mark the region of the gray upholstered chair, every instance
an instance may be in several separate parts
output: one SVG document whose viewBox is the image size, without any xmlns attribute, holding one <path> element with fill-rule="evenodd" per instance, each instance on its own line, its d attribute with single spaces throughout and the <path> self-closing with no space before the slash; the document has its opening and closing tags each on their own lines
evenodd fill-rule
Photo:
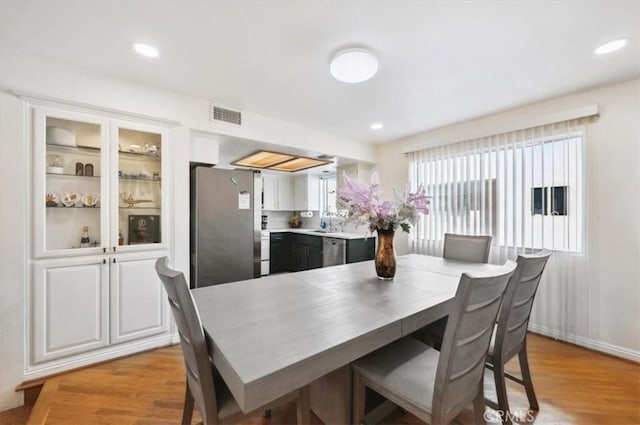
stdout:
<svg viewBox="0 0 640 425">
<path fill-rule="evenodd" d="M 509 279 L 515 267 L 511 261 L 498 274 L 473 277 L 464 273 L 461 277 L 440 352 L 413 338 L 403 338 L 351 364 L 354 372 L 353 411 L 355 424 L 359 424 L 363 419 L 365 412 L 365 397 L 366 387 L 370 388 L 421 419 L 432 424 L 448 424 L 458 413 L 473 401 L 475 424 L 484 424 L 484 403 L 483 376 L 487 352 L 497 314 Z"/>
<path fill-rule="evenodd" d="M 508 284 L 495 328 L 487 359 L 487 367 L 493 370 L 497 396 L 497 402 L 486 400 L 488 406 L 502 413 L 502 418 L 505 423 L 510 422 L 509 407 L 507 395 L 505 378 L 508 378 L 524 386 L 531 410 L 535 410 L 539 408 L 533 386 L 528 363 L 526 344 L 527 330 L 532 306 L 542 273 L 551 254 L 548 250 L 537 254 L 527 255 L 520 255 L 517 259 L 517 267 Z M 504 367 L 506 363 L 518 354 L 522 379 L 506 373 Z"/>
<path fill-rule="evenodd" d="M 157 260 L 155 267 L 167 293 L 169 301 L 178 330 L 185 364 L 187 381 L 182 423 L 184 425 L 190 425 L 194 406 L 194 402 L 202 417 L 204 425 L 211 425 L 223 422 L 236 423 L 245 416 L 241 410 L 224 382 L 213 365 L 199 314 L 183 274 L 167 267 L 165 257 Z M 267 409 L 275 405 L 298 399 L 297 407 L 298 424 L 308 424 L 310 419 L 308 387 L 286 395 L 266 406 L 261 407 L 258 411 Z"/>
<path fill-rule="evenodd" d="M 443 258 L 478 263 L 487 263 L 489 256 L 492 236 L 476 236 L 445 233 L 444 237 Z"/>
</svg>

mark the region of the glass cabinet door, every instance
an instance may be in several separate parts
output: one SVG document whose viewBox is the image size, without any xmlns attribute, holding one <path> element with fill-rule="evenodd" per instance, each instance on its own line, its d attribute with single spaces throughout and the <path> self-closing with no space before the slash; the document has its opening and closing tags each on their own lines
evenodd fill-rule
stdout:
<svg viewBox="0 0 640 425">
<path fill-rule="evenodd" d="M 70 250 L 84 250 L 83 253 L 102 252 L 105 240 L 108 236 L 106 226 L 107 214 L 102 212 L 103 203 L 106 199 L 108 187 L 104 171 L 108 163 L 108 155 L 104 152 L 107 145 L 107 124 L 100 118 L 73 112 L 42 108 L 35 111 L 34 185 L 36 224 L 36 238 L 35 245 L 36 255 L 54 255 L 75 252 Z"/>
<path fill-rule="evenodd" d="M 163 143 L 164 135 L 162 131 L 151 127 L 127 125 L 128 126 L 117 125 L 112 128 L 112 136 L 117 136 L 117 203 L 118 207 L 117 218 L 117 229 L 112 230 L 117 234 L 117 245 L 124 246 L 158 244 L 164 244 L 163 195 L 163 179 L 164 175 L 163 158 Z"/>
</svg>

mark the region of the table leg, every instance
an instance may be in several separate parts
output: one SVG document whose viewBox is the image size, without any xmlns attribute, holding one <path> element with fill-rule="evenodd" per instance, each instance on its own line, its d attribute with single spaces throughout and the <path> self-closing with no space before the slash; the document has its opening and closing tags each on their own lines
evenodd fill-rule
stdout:
<svg viewBox="0 0 640 425">
<path fill-rule="evenodd" d="M 325 424 L 340 425 L 349 425 L 351 421 L 352 397 L 352 374 L 349 364 L 336 370 L 318 379 L 310 384 L 311 409 Z"/>
</svg>

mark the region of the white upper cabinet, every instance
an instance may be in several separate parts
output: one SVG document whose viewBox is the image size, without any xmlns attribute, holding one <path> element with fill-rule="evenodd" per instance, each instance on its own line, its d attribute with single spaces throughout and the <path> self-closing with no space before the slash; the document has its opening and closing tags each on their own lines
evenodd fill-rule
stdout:
<svg viewBox="0 0 640 425">
<path fill-rule="evenodd" d="M 294 210 L 294 200 L 293 181 L 292 176 L 272 174 L 263 174 L 263 209 L 266 211 L 290 211 Z"/>
<path fill-rule="evenodd" d="M 294 208 L 294 189 L 293 184 L 294 182 L 292 177 L 287 175 L 278 176 L 278 204 L 279 210 L 286 211 L 292 211 Z"/>
<path fill-rule="evenodd" d="M 319 176 L 307 174 L 305 175 L 297 175 L 294 179 L 294 209 L 304 211 L 318 211 L 320 208 L 320 181 Z"/>
<path fill-rule="evenodd" d="M 109 196 L 109 123 L 104 118 L 83 113 L 46 108 L 34 108 L 34 115 L 33 207 L 34 217 L 34 253 L 36 258 L 48 256 L 85 255 L 103 253 L 109 242 L 107 201 Z M 80 247 L 83 227 L 87 227 L 89 242 Z"/>
<path fill-rule="evenodd" d="M 262 174 L 263 184 L 263 210 L 272 211 L 277 210 L 277 198 L 278 194 L 277 181 L 277 176 L 272 174 Z"/>
<path fill-rule="evenodd" d="M 167 248 L 168 222 L 166 213 L 169 209 L 167 192 L 168 162 L 163 160 L 168 152 L 166 140 L 167 136 L 163 128 L 121 121 L 113 121 L 111 125 L 112 157 L 114 175 L 111 180 L 111 201 L 114 206 L 111 210 L 110 233 L 113 237 L 110 243 L 112 250 L 126 252 L 131 250 Z"/>
<path fill-rule="evenodd" d="M 33 249 L 35 258 L 86 255 L 167 247 L 166 190 L 162 179 L 167 176 L 168 165 L 162 160 L 166 153 L 166 128 L 125 121 L 113 120 L 96 115 L 47 107 L 35 107 L 34 111 L 33 194 L 34 228 Z M 85 227 L 88 240 L 82 241 Z"/>
</svg>

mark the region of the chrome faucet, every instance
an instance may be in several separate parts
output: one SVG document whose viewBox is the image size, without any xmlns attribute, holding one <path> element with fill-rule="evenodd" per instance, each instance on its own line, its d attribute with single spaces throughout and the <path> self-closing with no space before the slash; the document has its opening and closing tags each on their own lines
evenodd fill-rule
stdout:
<svg viewBox="0 0 640 425">
<path fill-rule="evenodd" d="M 328 215 L 329 219 L 328 228 L 329 232 L 337 232 L 338 230 L 338 225 L 333 223 L 332 219 L 333 215 L 334 214 L 330 214 Z"/>
</svg>

